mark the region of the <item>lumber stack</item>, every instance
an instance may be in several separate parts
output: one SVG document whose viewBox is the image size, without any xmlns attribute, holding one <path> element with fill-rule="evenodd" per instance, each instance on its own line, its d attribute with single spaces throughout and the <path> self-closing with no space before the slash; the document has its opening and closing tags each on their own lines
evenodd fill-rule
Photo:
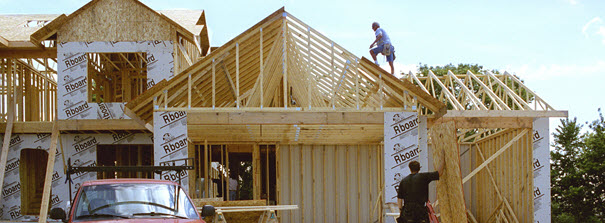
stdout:
<svg viewBox="0 0 605 223">
<path fill-rule="evenodd" d="M 439 206 L 441 222 L 445 223 L 452 222 L 456 223 L 461 222 L 467 222 L 465 202 L 463 192 L 460 165 L 459 147 L 457 141 L 455 122 L 446 122 L 433 126 L 430 131 L 432 143 L 432 154 L 435 165 L 439 165 L 444 155 L 445 159 L 444 173 L 441 175 L 437 185 L 437 198 L 439 202 Z"/>
<path fill-rule="evenodd" d="M 214 201 L 206 199 L 192 199 L 196 207 L 203 207 L 203 205 L 211 205 L 215 207 L 220 207 L 243 206 L 261 206 L 266 205 L 267 201 L 265 200 L 247 200 L 225 201 Z M 258 222 L 259 218 L 263 213 L 263 211 L 254 211 L 252 212 L 236 212 L 224 213 L 225 218 L 227 222 Z M 204 220 L 207 222 L 214 222 L 212 217 L 208 217 Z"/>
</svg>

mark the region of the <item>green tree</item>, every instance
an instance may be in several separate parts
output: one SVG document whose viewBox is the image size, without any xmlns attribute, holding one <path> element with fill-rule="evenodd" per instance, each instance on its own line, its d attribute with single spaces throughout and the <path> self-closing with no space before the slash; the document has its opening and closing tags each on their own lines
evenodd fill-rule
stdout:
<svg viewBox="0 0 605 223">
<path fill-rule="evenodd" d="M 605 139 L 605 120 L 599 108 L 599 118 L 591 123 L 589 127 L 592 131 L 585 135 L 585 149 L 581 155 L 580 169 L 585 182 L 585 189 L 587 189 L 585 195 L 589 204 L 591 204 L 592 210 L 601 221 L 605 221 Z"/>
<path fill-rule="evenodd" d="M 570 222 L 576 222 L 576 215 L 570 215 L 570 213 L 585 213 L 586 211 L 582 210 L 581 205 L 576 204 L 583 202 L 583 183 L 577 163 L 580 158 L 580 152 L 584 146 L 583 139 L 581 136 L 582 125 L 577 123 L 577 119 L 575 117 L 573 120 L 565 119 L 561 119 L 561 123 L 553 133 L 555 146 L 553 151 L 551 151 L 551 188 L 552 210 L 553 221 L 558 218 L 565 219 L 574 219 Z"/>
<path fill-rule="evenodd" d="M 561 124 L 556 130 L 554 134 L 555 149 L 551 153 L 551 185 L 552 207 L 552 222 L 605 222 L 605 124 L 605 120 L 599 108 L 599 118 L 589 125 L 590 132 L 581 134 L 582 125 L 578 124 L 576 119 L 571 120 L 567 119 L 561 120 Z"/>
</svg>

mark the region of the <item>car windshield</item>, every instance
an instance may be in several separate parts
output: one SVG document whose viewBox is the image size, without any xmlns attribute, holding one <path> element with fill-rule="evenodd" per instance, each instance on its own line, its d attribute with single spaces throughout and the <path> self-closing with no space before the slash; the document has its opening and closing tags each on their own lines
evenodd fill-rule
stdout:
<svg viewBox="0 0 605 223">
<path fill-rule="evenodd" d="M 181 188 L 177 185 L 150 183 L 118 183 L 114 184 L 96 185 L 83 187 L 76 204 L 74 220 L 91 220 L 91 218 L 108 218 L 112 219 L 135 218 L 176 218 L 199 219 L 194 206 Z"/>
</svg>

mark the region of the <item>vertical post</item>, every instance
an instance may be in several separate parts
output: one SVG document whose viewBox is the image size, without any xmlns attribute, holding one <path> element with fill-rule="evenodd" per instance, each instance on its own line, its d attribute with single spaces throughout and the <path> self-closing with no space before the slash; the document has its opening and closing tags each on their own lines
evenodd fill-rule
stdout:
<svg viewBox="0 0 605 223">
<path fill-rule="evenodd" d="M 260 199 L 261 187 L 261 175 L 260 154 L 260 149 L 258 144 L 254 144 L 253 153 L 253 161 L 252 165 L 253 171 L 253 199 L 256 200 Z"/>
<path fill-rule="evenodd" d="M 208 142 L 209 141 L 205 140 L 204 149 L 204 190 L 205 192 L 203 197 L 205 198 L 209 198 L 209 186 L 208 171 L 209 173 L 208 166 L 208 150 L 209 150 L 208 146 Z"/>
<path fill-rule="evenodd" d="M 266 186 L 265 186 L 267 193 L 267 205 L 270 205 L 270 197 L 269 176 L 270 178 L 269 169 L 269 146 L 267 145 L 265 145 L 266 157 L 266 161 L 265 159 L 266 167 L 265 169 L 266 173 Z"/>
<path fill-rule="evenodd" d="M 239 72 L 240 74 L 239 67 L 239 43 L 236 43 L 236 96 L 236 105 L 239 110 L 240 106 L 240 89 Z"/>
<path fill-rule="evenodd" d="M 324 208 L 324 209 L 326 213 L 328 209 L 327 204 L 328 189 L 326 188 L 327 182 L 326 178 L 327 174 L 326 161 L 326 149 L 324 144 L 322 147 L 322 165 L 323 175 L 322 173 L 323 179 L 323 188 L 322 186 L 323 191 L 322 193 Z M 324 217 L 323 222 L 328 222 L 326 218 L 327 218 L 327 214 L 324 213 Z"/>
<path fill-rule="evenodd" d="M 283 94 L 284 98 L 283 104 L 284 102 L 284 108 L 288 108 L 288 96 L 287 75 L 287 54 L 286 33 L 287 29 L 286 24 L 287 26 L 286 17 L 286 13 L 285 11 L 283 15 L 282 30 L 283 50 L 283 56 L 282 60 L 283 66 Z"/>
<path fill-rule="evenodd" d="M 225 200 L 229 201 L 231 200 L 230 193 L 230 178 L 231 180 L 230 173 L 229 156 L 229 147 L 226 147 L 225 150 L 225 157 L 226 173 L 227 179 L 226 183 L 227 193 L 227 199 Z"/>
<path fill-rule="evenodd" d="M 279 161 L 281 156 L 280 151 L 280 144 L 276 144 L 275 159 L 276 179 L 276 205 L 280 205 L 281 203 L 281 194 L 280 171 L 282 171 L 281 166 L 280 168 L 280 163 Z"/>
<path fill-rule="evenodd" d="M 263 54 L 263 30 L 261 26 L 260 31 L 260 81 L 259 85 L 260 89 L 260 107 L 262 110 L 263 106 L 264 90 L 263 84 L 264 85 L 263 75 L 264 71 Z"/>
<path fill-rule="evenodd" d="M 203 156 L 202 152 L 203 150 L 201 146 L 197 145 L 195 145 L 195 149 L 197 152 L 197 156 L 194 158 L 196 159 L 198 164 L 196 173 L 197 172 L 196 184 L 197 186 L 197 182 L 203 177 L 202 169 L 203 171 Z M 200 190 L 195 196 L 197 197 L 195 198 L 203 198 L 202 194 L 203 194 L 204 191 Z M 203 186 L 205 185 L 200 185 L 200 187 Z M 196 191 L 197 193 L 197 189 L 196 187 Z"/>
<path fill-rule="evenodd" d="M 381 142 L 378 146 L 379 153 L 380 155 L 378 160 L 379 162 L 379 171 L 380 169 L 379 179 L 380 191 L 382 191 L 382 194 L 379 194 L 380 198 L 379 199 L 380 206 L 379 207 L 379 214 L 380 212 L 379 222 L 383 222 L 384 208 L 385 187 L 385 183 L 384 176 L 385 173 L 384 168 L 384 142 Z"/>
<path fill-rule="evenodd" d="M 299 192 L 301 197 L 300 202 L 301 218 L 301 222 L 305 222 L 305 197 L 304 188 L 305 190 L 304 181 L 305 170 L 304 167 L 304 160 L 305 160 L 303 152 L 303 145 L 299 145 L 299 157 L 298 157 L 300 160 L 299 164 L 300 172 L 300 187 L 301 191 Z"/>
<path fill-rule="evenodd" d="M 189 183 L 188 188 L 189 186 L 190 195 L 194 195 L 192 197 L 196 196 L 194 192 L 195 191 L 196 181 L 199 176 L 198 177 L 197 171 L 193 170 L 188 170 L 187 172 L 190 180 L 188 181 Z M 194 158 L 193 163 L 189 163 L 189 161 L 185 161 L 187 165 L 195 165 L 195 145 L 191 142 L 189 138 L 188 139 L 187 145 L 188 147 L 188 157 L 190 158 Z M 142 159 L 142 153 L 140 145 L 139 147 L 139 162 L 141 161 Z M 139 165 L 139 166 L 143 164 L 139 163 Z"/>
<path fill-rule="evenodd" d="M 223 196 L 223 200 L 225 200 L 225 196 L 227 196 L 228 188 L 226 191 L 225 185 L 225 181 L 226 169 L 224 165 L 225 163 L 224 150 L 224 146 L 222 143 L 220 151 L 221 155 L 220 165 L 222 165 L 222 173 L 219 172 L 221 181 L 221 192 Z"/>
</svg>

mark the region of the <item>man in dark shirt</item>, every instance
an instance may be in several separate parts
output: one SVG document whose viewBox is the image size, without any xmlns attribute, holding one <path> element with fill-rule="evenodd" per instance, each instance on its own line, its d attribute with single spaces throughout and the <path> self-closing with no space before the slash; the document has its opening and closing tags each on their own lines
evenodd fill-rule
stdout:
<svg viewBox="0 0 605 223">
<path fill-rule="evenodd" d="M 398 219 L 398 223 L 406 223 L 429 222 L 428 213 L 426 206 L 426 202 L 428 201 L 428 186 L 431 181 L 439 180 L 439 176 L 443 174 L 444 160 L 442 155 L 442 161 L 437 171 L 418 173 L 421 167 L 418 161 L 411 161 L 409 164 L 411 174 L 400 181 L 398 192 L 398 206 L 401 211 L 400 216 Z"/>
</svg>

